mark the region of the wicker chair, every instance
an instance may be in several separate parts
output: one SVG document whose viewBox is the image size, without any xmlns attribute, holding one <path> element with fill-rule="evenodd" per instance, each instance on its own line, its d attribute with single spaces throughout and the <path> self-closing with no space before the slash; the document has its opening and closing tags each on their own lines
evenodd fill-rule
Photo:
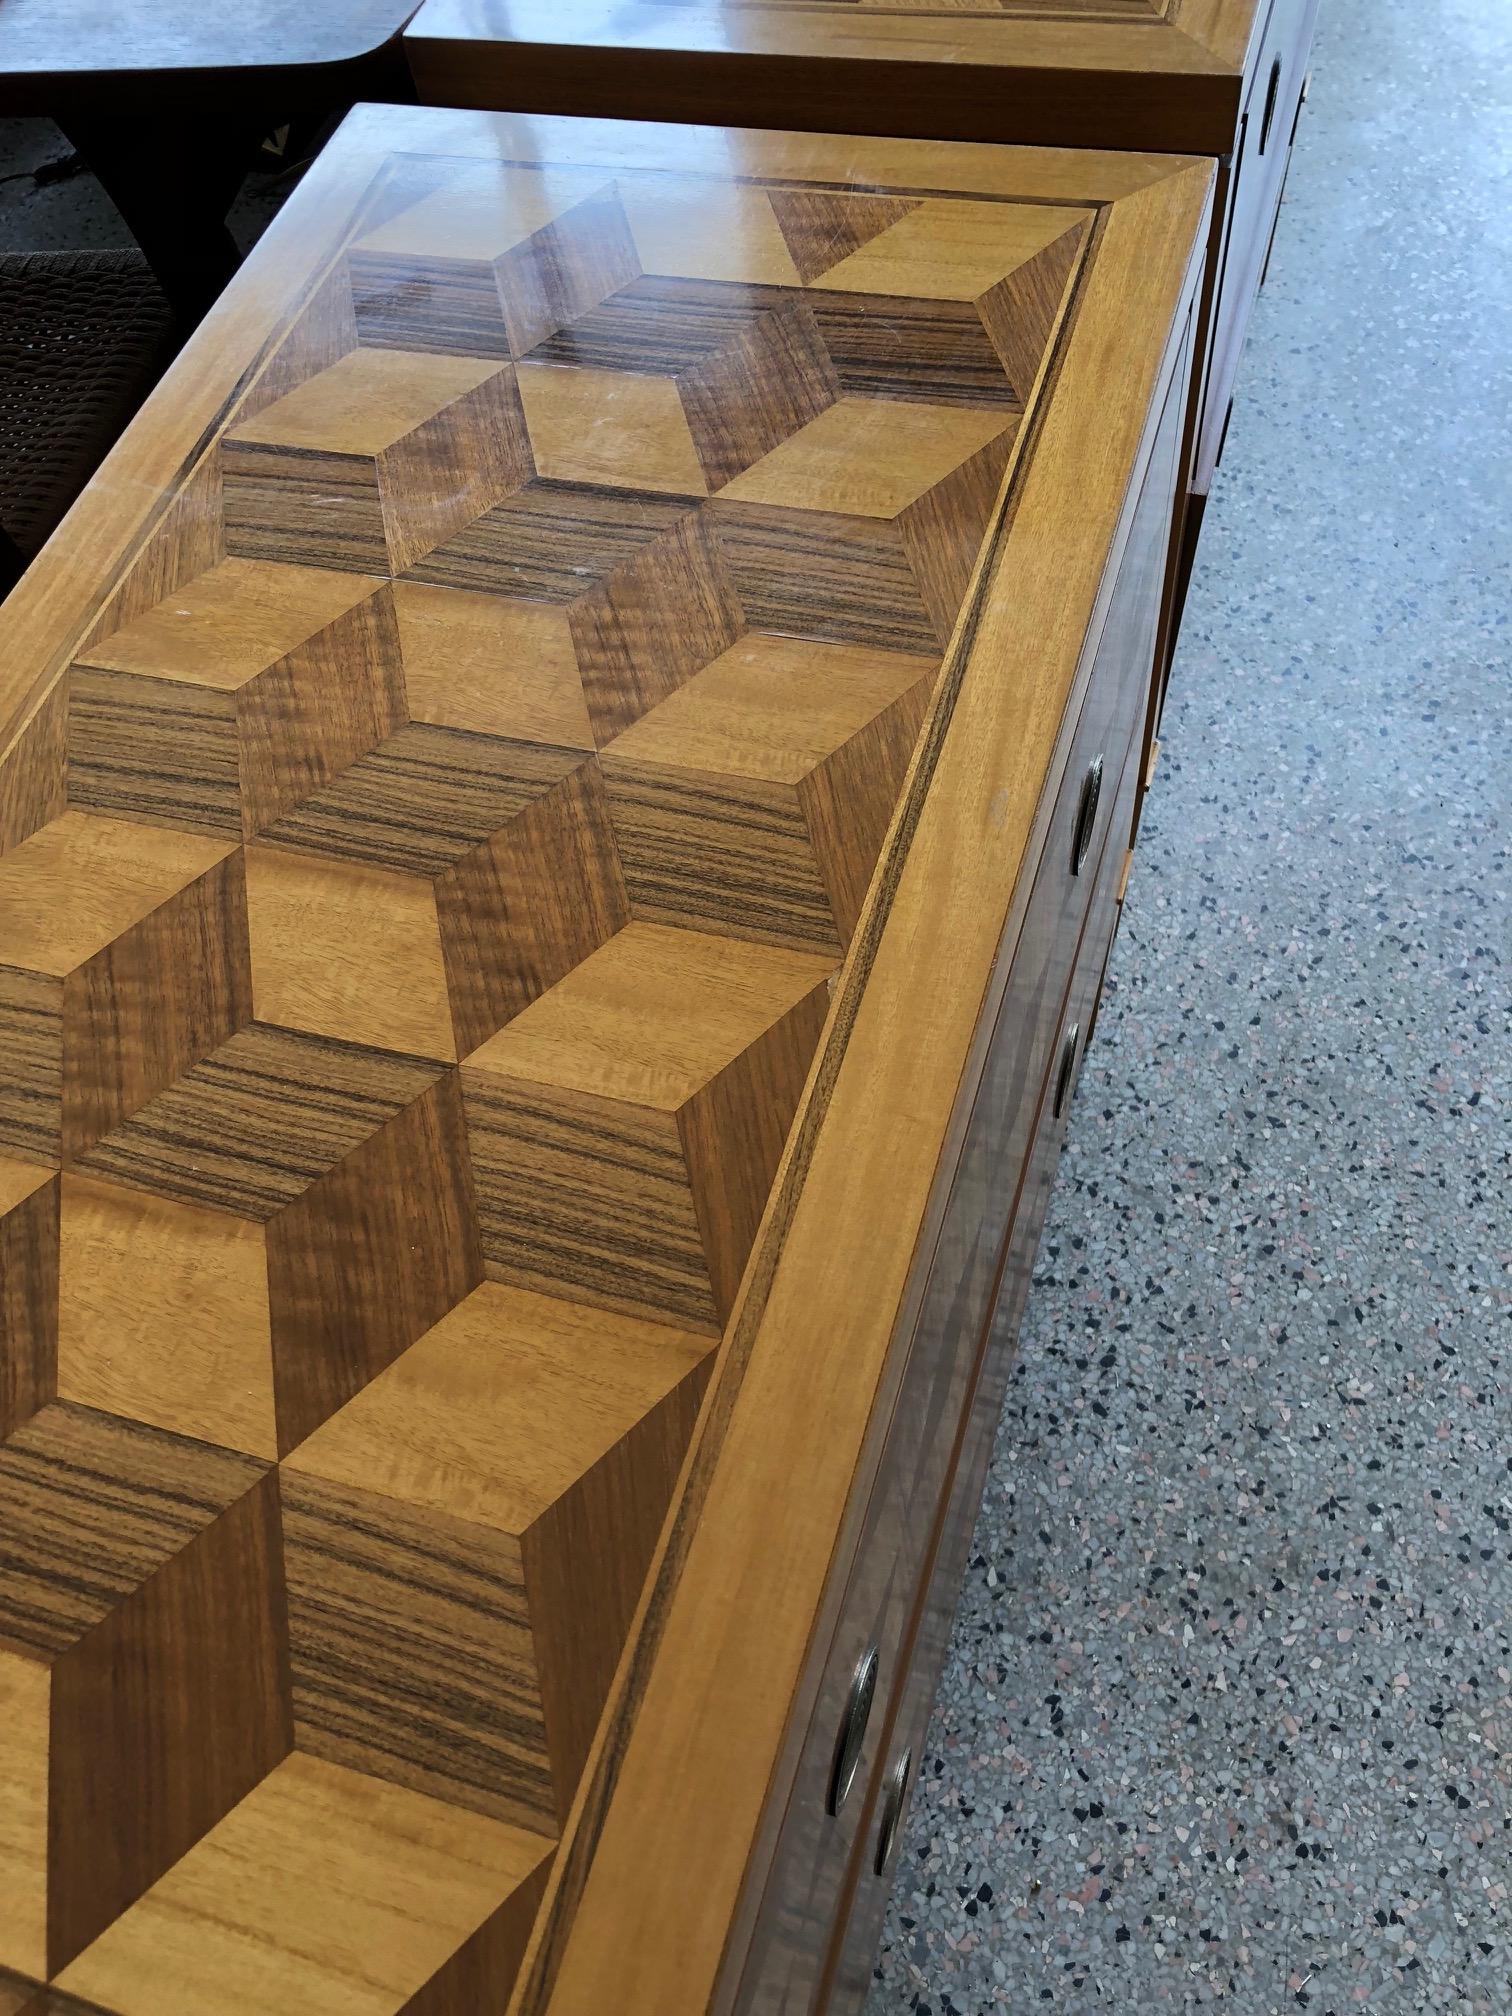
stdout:
<svg viewBox="0 0 1512 2016">
<path fill-rule="evenodd" d="M 67 511 L 164 368 L 173 351 L 172 317 L 143 258 L 134 249 L 0 254 L 0 595 L 6 592 Z"/>
</svg>

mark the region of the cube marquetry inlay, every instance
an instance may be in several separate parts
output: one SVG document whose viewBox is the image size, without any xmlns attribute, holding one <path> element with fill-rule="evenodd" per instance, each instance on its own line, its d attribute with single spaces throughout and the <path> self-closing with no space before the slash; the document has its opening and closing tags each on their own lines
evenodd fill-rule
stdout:
<svg viewBox="0 0 1512 2016">
<path fill-rule="evenodd" d="M 45 784 L 0 857 L 0 2010 L 139 2016 L 470 2016 L 507 1998 L 820 1039 L 1091 213 L 1078 207 L 551 162 L 405 156 L 331 224 L 329 253 L 104 591 L 35 722 L 0 761 L 0 810 Z"/>
</svg>

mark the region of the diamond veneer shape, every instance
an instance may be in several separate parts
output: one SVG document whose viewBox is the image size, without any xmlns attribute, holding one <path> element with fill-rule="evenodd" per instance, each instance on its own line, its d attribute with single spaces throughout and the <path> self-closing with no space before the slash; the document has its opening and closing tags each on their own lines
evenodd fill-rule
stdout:
<svg viewBox="0 0 1512 2016">
<path fill-rule="evenodd" d="M 57 1299 L 56 1387 L 65 1400 L 270 1460 L 278 1453 L 266 1251 L 262 1227 L 253 1221 L 70 1173 L 62 1177 L 54 1264 Z"/>
<path fill-rule="evenodd" d="M 909 297 L 978 300 L 1007 277 L 1084 223 L 1086 212 L 1054 205 L 998 204 L 961 199 L 934 198 L 920 203 L 822 274 L 823 289 Z"/>
<path fill-rule="evenodd" d="M 847 398 L 835 404 L 723 487 L 721 495 L 730 500 L 892 519 L 937 487 L 977 453 L 1012 430 L 1014 422 L 999 412 Z"/>
<path fill-rule="evenodd" d="M 527 418 L 534 461 L 542 477 L 696 496 L 706 491 L 706 481 L 675 384 L 665 379 L 633 373 L 526 363 L 519 368 L 518 383 Z"/>
</svg>

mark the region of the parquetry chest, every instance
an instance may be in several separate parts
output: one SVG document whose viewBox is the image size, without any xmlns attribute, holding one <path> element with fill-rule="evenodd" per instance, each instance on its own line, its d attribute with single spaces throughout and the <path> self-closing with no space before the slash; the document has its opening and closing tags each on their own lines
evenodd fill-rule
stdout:
<svg viewBox="0 0 1512 2016">
<path fill-rule="evenodd" d="M 126 2016 L 472 2016 L 484 2009 L 647 2012 L 843 2005 L 864 1966 L 1021 1296 L 1123 889 L 1213 174 L 1208 163 L 365 108 L 351 119 L 7 605 L 0 634 L 0 2010 Z"/>
</svg>

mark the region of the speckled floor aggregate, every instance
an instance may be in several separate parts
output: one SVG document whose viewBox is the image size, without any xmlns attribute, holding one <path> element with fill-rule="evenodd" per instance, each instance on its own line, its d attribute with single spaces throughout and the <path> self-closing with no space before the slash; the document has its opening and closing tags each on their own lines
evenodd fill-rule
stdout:
<svg viewBox="0 0 1512 2016">
<path fill-rule="evenodd" d="M 1512 2012 L 1512 861 L 1512 7 L 1503 0 L 1323 0 L 1313 78 L 1270 279 L 1257 313 L 1174 680 L 1161 762 L 1095 1045 L 1084 1075 L 896 1884 L 868 2016 L 1219 2009 L 1240 2016 Z"/>
</svg>

